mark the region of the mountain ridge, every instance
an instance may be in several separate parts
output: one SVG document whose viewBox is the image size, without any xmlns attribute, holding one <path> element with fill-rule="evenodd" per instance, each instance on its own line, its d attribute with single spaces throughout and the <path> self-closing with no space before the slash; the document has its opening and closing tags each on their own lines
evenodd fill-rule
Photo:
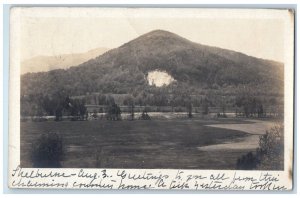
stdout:
<svg viewBox="0 0 300 198">
<path fill-rule="evenodd" d="M 56 69 L 68 69 L 69 67 L 78 65 L 91 59 L 97 57 L 102 54 L 109 50 L 108 48 L 95 48 L 97 49 L 92 49 L 86 52 L 81 53 L 65 54 L 58 55 L 54 56 L 39 55 L 25 60 L 21 62 L 21 74 L 29 73 L 29 72 L 33 73 L 40 72 L 45 72 L 50 71 Z"/>
</svg>

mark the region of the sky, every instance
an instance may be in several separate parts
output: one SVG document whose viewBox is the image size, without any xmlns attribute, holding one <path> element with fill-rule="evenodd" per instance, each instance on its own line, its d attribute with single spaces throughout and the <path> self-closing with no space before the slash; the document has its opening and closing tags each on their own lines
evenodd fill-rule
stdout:
<svg viewBox="0 0 300 198">
<path fill-rule="evenodd" d="M 150 10 L 144 11 L 140 9 L 118 10 L 108 10 L 91 9 L 87 10 L 79 10 L 74 9 L 60 10 L 51 10 L 26 9 L 21 11 L 18 19 L 20 23 L 20 43 L 21 48 L 20 53 L 21 60 L 29 59 L 39 55 L 46 55 L 50 56 L 55 55 L 86 52 L 92 49 L 101 47 L 105 47 L 110 49 L 118 47 L 127 42 L 137 37 L 150 31 L 158 29 L 170 31 L 194 42 L 223 48 L 241 52 L 251 56 L 284 62 L 284 20 L 273 13 L 267 14 L 267 11 L 250 13 L 240 12 L 224 12 L 219 10 L 207 11 L 197 10 L 192 12 L 186 9 L 182 10 L 175 9 L 169 12 L 166 10 Z"/>
</svg>

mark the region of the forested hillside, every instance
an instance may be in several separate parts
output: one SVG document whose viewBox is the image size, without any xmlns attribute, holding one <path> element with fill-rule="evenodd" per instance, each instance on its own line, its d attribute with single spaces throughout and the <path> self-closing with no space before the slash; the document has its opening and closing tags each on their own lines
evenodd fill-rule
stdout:
<svg viewBox="0 0 300 198">
<path fill-rule="evenodd" d="M 261 103 L 275 105 L 282 103 L 283 87 L 283 63 L 251 57 L 241 53 L 215 47 L 207 46 L 192 42 L 173 33 L 160 30 L 156 30 L 141 36 L 115 49 L 111 50 L 96 58 L 65 70 L 61 69 L 47 72 L 29 73 L 21 76 L 21 102 L 23 113 L 32 105 L 41 106 L 45 99 L 50 100 L 69 97 L 85 99 L 85 103 L 91 103 L 87 98 L 94 98 L 93 103 L 100 104 L 104 97 L 111 95 L 126 95 L 127 101 L 131 100 L 136 104 L 162 106 L 166 105 L 183 106 L 188 102 L 196 106 L 204 105 L 217 106 L 223 105 L 232 106 L 237 105 L 239 100 L 246 98 L 253 98 Z M 160 87 L 150 86 L 146 78 L 149 71 L 155 70 L 165 71 L 176 80 L 168 86 Z"/>
</svg>

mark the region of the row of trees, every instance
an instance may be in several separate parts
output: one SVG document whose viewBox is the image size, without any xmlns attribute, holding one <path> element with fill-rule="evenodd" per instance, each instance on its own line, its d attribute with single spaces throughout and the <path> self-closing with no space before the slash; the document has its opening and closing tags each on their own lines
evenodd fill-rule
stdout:
<svg viewBox="0 0 300 198">
<path fill-rule="evenodd" d="M 228 98 L 224 96 L 215 96 L 215 100 L 219 100 L 217 108 L 218 107 L 223 109 L 219 112 L 220 116 L 224 116 L 227 108 L 237 107 L 240 111 L 236 111 L 237 116 L 242 115 L 246 117 L 264 117 L 266 112 L 265 111 L 263 101 L 259 97 L 247 96 L 239 96 L 235 97 L 234 103 L 233 101 L 228 102 Z M 180 96 L 175 96 L 178 98 L 180 97 L 180 100 L 172 99 L 173 95 L 169 96 L 163 94 L 158 97 L 153 96 L 153 100 L 165 98 L 161 102 L 155 103 L 154 102 L 153 107 L 158 105 L 176 107 L 181 106 L 185 107 L 188 113 L 188 117 L 192 117 L 193 107 L 202 107 L 202 113 L 206 115 L 209 113 L 209 107 L 216 107 L 216 105 L 210 100 L 211 96 L 210 97 L 204 96 L 194 97 L 188 95 Z M 150 105 L 144 101 L 139 98 L 135 98 L 131 95 L 124 95 L 122 101 L 123 99 L 123 105 L 131 107 L 136 105 L 145 106 Z M 114 98 L 108 94 L 108 96 L 104 95 L 100 95 L 98 96 L 101 100 L 95 104 L 104 105 L 110 105 L 114 102 Z M 269 105 L 276 105 L 276 99 L 272 99 L 275 100 Z M 92 97 L 97 98 L 97 94 Z"/>
<path fill-rule="evenodd" d="M 129 106 L 134 112 L 134 106 L 152 106 L 161 107 L 168 106 L 172 107 L 172 111 L 179 107 L 185 107 L 188 112 L 192 112 L 193 107 L 201 107 L 204 114 L 209 114 L 209 107 L 217 107 L 221 108 L 220 115 L 225 115 L 226 109 L 229 108 L 235 108 L 239 109 L 236 115 L 242 115 L 246 117 L 263 117 L 265 114 L 265 104 L 273 106 L 277 106 L 282 103 L 274 97 L 268 100 L 265 98 L 242 93 L 235 96 L 230 96 L 216 95 L 210 92 L 205 95 L 192 95 L 187 92 L 184 94 L 173 94 L 161 91 L 158 91 L 154 94 L 147 94 L 145 91 L 138 94 L 93 94 L 77 97 L 69 97 L 66 93 L 58 92 L 52 96 L 39 94 L 40 95 L 30 95 L 21 97 L 21 116 L 31 116 L 54 115 L 59 118 L 63 113 L 68 115 L 79 116 L 81 120 L 86 112 L 85 104 L 103 105 L 113 108 L 114 104 Z M 191 113 L 189 113 L 189 117 L 191 117 Z"/>
<path fill-rule="evenodd" d="M 257 114 L 257 117 L 264 117 L 264 110 L 262 102 L 259 99 L 255 98 L 243 97 L 245 96 L 241 97 L 237 97 L 236 102 L 236 104 L 237 106 L 242 108 L 243 110 L 243 114 L 247 117 L 256 117 Z"/>
<path fill-rule="evenodd" d="M 213 95 L 209 96 L 199 95 L 192 95 L 188 93 L 180 94 L 171 94 L 163 92 L 159 92 L 154 94 L 150 94 L 145 92 L 141 92 L 141 93 L 135 96 L 132 94 L 93 94 L 87 95 L 83 97 L 88 104 L 95 105 L 111 105 L 112 101 L 118 100 L 118 104 L 127 106 L 132 104 L 142 106 L 174 106 L 172 107 L 180 106 L 184 106 L 191 102 L 193 106 L 201 106 L 205 104 L 212 106 L 219 106 L 222 102 L 220 98 L 223 96 Z M 234 102 L 234 97 L 226 97 L 226 101 L 224 101 L 227 105 L 231 106 Z"/>
<path fill-rule="evenodd" d="M 69 97 L 59 93 L 55 94 L 57 95 L 51 97 L 47 96 L 40 95 L 35 97 L 30 97 L 22 96 L 21 99 L 21 115 L 24 116 L 55 116 L 55 120 L 57 121 L 62 120 L 63 113 L 64 115 L 73 116 L 75 120 L 76 119 L 84 120 L 86 117 L 87 109 L 85 105 L 85 101 L 81 99 L 72 99 Z"/>
<path fill-rule="evenodd" d="M 33 98 L 29 97 L 21 97 L 21 115 L 26 116 L 55 116 L 55 121 L 61 121 L 63 116 L 71 116 L 73 120 L 86 120 L 88 116 L 88 112 L 85 103 L 85 99 L 75 99 L 58 93 L 55 97 L 43 96 L 42 95 Z M 106 99 L 107 108 L 104 110 L 106 113 L 106 120 L 121 120 L 121 110 L 119 106 L 115 102 L 113 97 L 109 96 Z M 135 104 L 131 103 L 131 113 L 132 121 L 134 118 L 134 105 Z M 38 104 L 31 109 L 29 108 L 24 108 L 31 104 Z"/>
</svg>

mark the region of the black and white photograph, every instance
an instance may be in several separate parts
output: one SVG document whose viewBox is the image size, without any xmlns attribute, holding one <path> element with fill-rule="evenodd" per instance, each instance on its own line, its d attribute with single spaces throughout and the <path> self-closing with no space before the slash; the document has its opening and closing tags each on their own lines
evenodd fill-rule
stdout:
<svg viewBox="0 0 300 198">
<path fill-rule="evenodd" d="M 13 161 L 17 161 L 18 168 L 12 167 L 14 173 L 21 168 L 44 169 L 125 169 L 185 170 L 276 171 L 292 174 L 293 148 L 293 110 L 289 111 L 293 105 L 293 10 L 239 9 L 120 8 L 12 8 L 11 13 L 11 53 L 14 58 L 11 69 L 17 86 L 12 87 L 17 103 L 12 104 L 14 112 L 9 119 L 18 120 L 18 124 L 13 124 L 10 134 L 10 143 L 14 139 L 19 152 L 9 151 Z"/>
</svg>

